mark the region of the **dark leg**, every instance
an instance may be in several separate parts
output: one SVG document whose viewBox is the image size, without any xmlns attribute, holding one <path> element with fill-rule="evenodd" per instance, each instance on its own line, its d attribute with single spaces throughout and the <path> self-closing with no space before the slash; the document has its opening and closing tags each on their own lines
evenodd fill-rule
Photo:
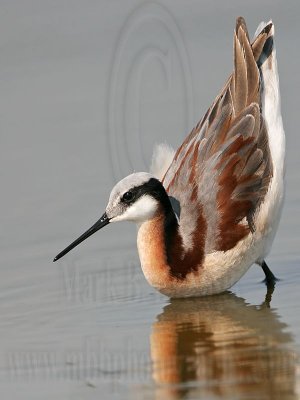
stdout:
<svg viewBox="0 0 300 400">
<path fill-rule="evenodd" d="M 268 287 L 271 286 L 275 286 L 276 281 L 278 281 L 278 280 L 271 271 L 265 261 L 263 261 L 261 265 L 262 268 L 265 274 L 265 278 L 264 282 Z"/>
</svg>

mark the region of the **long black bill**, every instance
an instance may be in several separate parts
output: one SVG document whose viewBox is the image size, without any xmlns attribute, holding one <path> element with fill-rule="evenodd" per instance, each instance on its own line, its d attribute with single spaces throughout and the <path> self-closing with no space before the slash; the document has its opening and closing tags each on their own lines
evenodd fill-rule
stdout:
<svg viewBox="0 0 300 400">
<path fill-rule="evenodd" d="M 67 247 L 54 258 L 53 261 L 54 262 L 56 261 L 65 255 L 83 241 L 102 228 L 107 225 L 110 221 L 105 212 L 100 219 L 89 229 L 84 233 L 77 239 Z"/>
</svg>

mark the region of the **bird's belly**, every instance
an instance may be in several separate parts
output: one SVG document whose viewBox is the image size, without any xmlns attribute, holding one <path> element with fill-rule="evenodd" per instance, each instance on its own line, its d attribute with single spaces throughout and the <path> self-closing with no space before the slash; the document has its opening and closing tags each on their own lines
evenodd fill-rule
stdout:
<svg viewBox="0 0 300 400">
<path fill-rule="evenodd" d="M 184 279 L 179 279 L 171 275 L 170 268 L 167 263 L 163 246 L 157 234 L 153 236 L 149 235 L 149 227 L 145 226 L 139 229 L 138 238 L 138 247 L 142 270 L 148 282 L 160 292 L 165 295 L 172 298 L 179 297 L 189 297 L 211 295 L 221 293 L 228 289 L 238 281 L 258 258 L 263 251 L 262 247 L 264 244 L 262 237 L 258 232 L 254 235 L 250 233 L 246 238 L 237 243 L 235 247 L 226 252 L 220 251 L 206 255 L 203 263 L 197 270 L 186 275 Z"/>
<path fill-rule="evenodd" d="M 160 292 L 170 297 L 182 297 L 203 296 L 217 294 L 226 291 L 236 283 L 247 271 L 256 260 L 261 251 L 261 242 L 250 233 L 245 239 L 241 241 L 231 250 L 224 252 L 219 251 L 210 254 L 205 257 L 204 263 L 199 271 L 188 275 L 185 280 L 174 282 L 167 287 L 163 287 L 157 288 Z"/>
</svg>

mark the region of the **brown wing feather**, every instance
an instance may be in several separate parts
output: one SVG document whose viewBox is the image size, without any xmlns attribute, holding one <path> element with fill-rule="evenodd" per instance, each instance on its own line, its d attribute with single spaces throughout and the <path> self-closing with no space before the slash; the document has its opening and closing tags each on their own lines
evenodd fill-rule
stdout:
<svg viewBox="0 0 300 400">
<path fill-rule="evenodd" d="M 180 230 L 185 246 L 191 248 L 201 230 L 197 223 L 201 211 L 206 222 L 205 253 L 218 250 L 226 251 L 234 247 L 236 243 L 255 229 L 253 218 L 254 214 L 267 192 L 272 174 L 272 163 L 270 157 L 266 127 L 261 113 L 260 94 L 261 88 L 258 61 L 266 43 L 270 29 L 268 24 L 251 45 L 245 22 L 242 18 L 238 18 L 234 35 L 234 70 L 221 93 L 207 112 L 176 152 L 172 163 L 163 180 L 164 185 L 170 195 L 178 199 L 181 205 Z"/>
</svg>

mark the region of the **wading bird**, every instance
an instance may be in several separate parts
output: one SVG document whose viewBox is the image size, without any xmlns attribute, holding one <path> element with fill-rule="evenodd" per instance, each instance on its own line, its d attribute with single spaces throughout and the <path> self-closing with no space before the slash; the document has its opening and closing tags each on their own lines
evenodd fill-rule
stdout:
<svg viewBox="0 0 300 400">
<path fill-rule="evenodd" d="M 116 184 L 111 193 L 105 213 L 91 228 L 55 257 L 55 262 L 88 237 L 109 223 L 126 220 L 136 222 L 138 227 L 137 242 L 142 269 L 148 282 L 163 294 L 172 297 L 202 296 L 223 292 L 239 280 L 253 263 L 262 266 L 268 285 L 273 285 L 276 279 L 264 260 L 269 252 L 280 218 L 284 193 L 284 165 L 285 139 L 280 109 L 279 85 L 274 40 L 274 27 L 272 22 L 260 24 L 251 44 L 244 19 L 240 17 L 237 21 L 234 36 L 234 71 L 206 114 L 194 128 L 176 152 L 165 145 L 158 146 L 154 152 L 150 173 L 143 172 L 131 174 Z"/>
</svg>

